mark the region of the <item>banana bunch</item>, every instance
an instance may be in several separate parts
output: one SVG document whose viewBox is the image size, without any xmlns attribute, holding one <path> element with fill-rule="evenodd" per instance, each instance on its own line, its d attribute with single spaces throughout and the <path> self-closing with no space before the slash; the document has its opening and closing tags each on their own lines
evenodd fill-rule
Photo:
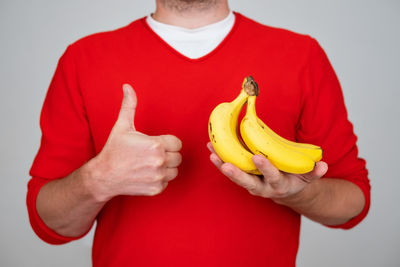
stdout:
<svg viewBox="0 0 400 267">
<path fill-rule="evenodd" d="M 215 151 L 222 161 L 231 163 L 247 173 L 259 175 L 262 174 L 253 163 L 252 158 L 253 154 L 259 154 L 265 157 L 277 168 L 282 171 L 290 173 L 301 174 L 313 171 L 315 163 L 322 159 L 322 148 L 316 145 L 293 142 L 282 137 L 277 134 L 270 128 L 257 116 L 255 106 L 256 98 L 259 92 L 258 86 L 251 76 L 247 76 L 244 80 L 240 94 L 231 102 L 222 103 L 215 107 L 210 116 L 208 128 L 209 136 Z M 240 124 L 240 136 L 238 132 L 238 118 L 241 110 L 247 101 L 246 113 Z"/>
</svg>

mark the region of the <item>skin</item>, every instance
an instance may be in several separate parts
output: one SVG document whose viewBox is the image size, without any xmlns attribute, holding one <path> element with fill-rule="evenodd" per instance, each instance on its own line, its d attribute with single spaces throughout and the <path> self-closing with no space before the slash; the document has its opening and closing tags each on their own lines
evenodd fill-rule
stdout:
<svg viewBox="0 0 400 267">
<path fill-rule="evenodd" d="M 336 225 L 343 224 L 359 214 L 362 210 L 365 204 L 364 195 L 359 187 L 348 181 L 341 179 L 330 178 L 319 179 L 328 171 L 328 165 L 321 161 L 317 163 L 313 171 L 302 175 L 291 174 L 280 171 L 275 167 L 264 157 L 260 155 L 254 155 L 252 159 L 257 168 L 262 172 L 263 178 L 257 176 L 245 173 L 235 166 L 229 163 L 225 163 L 218 157 L 213 148 L 210 141 L 207 146 L 211 153 L 210 158 L 211 162 L 225 175 L 233 182 L 247 190 L 251 194 L 257 196 L 271 199 L 278 204 L 287 206 L 314 221 L 328 225 Z"/>
<path fill-rule="evenodd" d="M 191 29 L 208 25 L 219 21 L 227 17 L 230 11 L 228 4 L 228 1 L 224 0 L 156 0 L 156 10 L 152 17 L 156 20 L 163 23 Z"/>
<path fill-rule="evenodd" d="M 118 195 L 145 196 L 153 196 L 162 192 L 170 181 L 176 177 L 182 158 L 179 152 L 182 146 L 181 141 L 176 137 L 171 135 L 149 136 L 135 130 L 134 117 L 137 101 L 135 92 L 130 85 L 124 84 L 123 89 L 124 94 L 119 115 L 105 145 L 100 153 L 88 162 L 65 178 L 52 181 L 43 186 L 38 195 L 36 203 L 38 214 L 47 225 L 59 234 L 66 236 L 78 236 L 86 232 L 91 226 L 98 213 L 108 200 Z"/>
<path fill-rule="evenodd" d="M 177 175 L 182 158 L 179 152 L 182 146 L 181 141 L 173 135 L 150 136 L 135 130 L 134 118 L 137 101 L 135 91 L 126 83 L 123 87 L 124 95 L 119 116 L 101 152 L 81 167 L 66 177 L 49 182 L 41 188 L 36 203 L 38 213 L 47 226 L 63 236 L 78 237 L 89 230 L 102 207 L 112 198 L 119 195 L 144 196 L 153 196 L 161 193 Z M 277 203 L 287 206 L 317 222 L 333 225 L 345 222 L 358 214 L 364 206 L 364 197 L 360 189 L 352 183 L 338 179 L 319 179 L 327 171 L 327 165 L 322 162 L 318 163 L 314 171 L 301 177 L 280 172 L 266 158 L 254 156 L 253 161 L 263 174 L 263 179 L 243 172 L 231 164 L 223 163 L 213 151 L 211 144 L 207 144 L 211 152 L 210 159 L 221 172 L 238 185 L 248 190 L 250 194 L 273 199 Z M 152 16 L 160 22 L 182 27 L 193 28 L 204 26 L 221 20 L 229 14 L 228 0 L 156 0 L 156 12 Z"/>
</svg>

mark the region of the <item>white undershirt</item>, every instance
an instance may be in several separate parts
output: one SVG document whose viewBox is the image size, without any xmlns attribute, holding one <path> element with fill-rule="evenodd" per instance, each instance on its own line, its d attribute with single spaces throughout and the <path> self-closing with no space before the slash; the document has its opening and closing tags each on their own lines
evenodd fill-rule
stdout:
<svg viewBox="0 0 400 267">
<path fill-rule="evenodd" d="M 180 53 L 192 59 L 200 58 L 214 50 L 223 40 L 227 36 L 234 24 L 235 20 L 235 16 L 232 10 L 226 18 L 218 22 L 205 26 L 199 28 L 191 29 L 175 26 L 158 22 L 151 17 L 151 15 L 147 16 L 146 21 L 153 31 L 163 39 L 163 40 Z"/>
</svg>

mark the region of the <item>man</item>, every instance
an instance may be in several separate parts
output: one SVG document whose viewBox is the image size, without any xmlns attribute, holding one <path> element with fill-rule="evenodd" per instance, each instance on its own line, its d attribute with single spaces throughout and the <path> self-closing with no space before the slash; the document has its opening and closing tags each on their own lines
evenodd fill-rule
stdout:
<svg viewBox="0 0 400 267">
<path fill-rule="evenodd" d="M 294 266 L 298 247 L 301 214 L 317 222 L 332 227 L 348 229 L 356 225 L 366 216 L 369 206 L 369 184 L 365 162 L 357 156 L 356 137 L 348 119 L 339 83 L 325 54 L 316 41 L 308 36 L 261 25 L 237 13 L 230 12 L 227 0 L 157 0 L 155 13 L 114 31 L 97 34 L 84 38 L 69 46 L 60 60 L 44 103 L 41 116 L 42 142 L 30 173 L 32 177 L 28 187 L 27 202 L 32 227 L 43 240 L 52 244 L 61 244 L 83 237 L 97 220 L 92 257 L 94 266 Z M 208 142 L 209 153 L 204 146 L 208 141 L 207 122 L 211 110 L 219 103 L 232 100 L 239 92 L 242 79 L 249 74 L 253 75 L 260 87 L 257 108 L 259 115 L 273 129 L 286 138 L 320 145 L 324 150 L 324 158 L 312 172 L 301 176 L 280 172 L 264 157 L 254 155 L 253 160 L 264 177 L 246 174 L 231 164 L 221 162 Z"/>
</svg>

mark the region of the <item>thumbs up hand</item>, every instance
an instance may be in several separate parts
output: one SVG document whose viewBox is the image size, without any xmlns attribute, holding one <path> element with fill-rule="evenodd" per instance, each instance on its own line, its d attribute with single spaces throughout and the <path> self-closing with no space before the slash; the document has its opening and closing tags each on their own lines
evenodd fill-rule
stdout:
<svg viewBox="0 0 400 267">
<path fill-rule="evenodd" d="M 145 195 L 152 196 L 161 193 L 166 187 L 169 182 L 177 176 L 178 172 L 178 167 L 182 160 L 180 152 L 182 145 L 181 141 L 176 137 L 172 135 L 149 136 L 136 131 L 134 124 L 134 118 L 137 102 L 136 94 L 130 85 L 126 84 L 123 87 L 123 100 L 118 118 L 111 132 L 105 145 L 102 150 L 96 157 L 92 159 L 92 173 L 90 181 L 90 185 L 97 200 L 102 201 L 107 201 L 113 197 L 119 195 Z"/>
</svg>

